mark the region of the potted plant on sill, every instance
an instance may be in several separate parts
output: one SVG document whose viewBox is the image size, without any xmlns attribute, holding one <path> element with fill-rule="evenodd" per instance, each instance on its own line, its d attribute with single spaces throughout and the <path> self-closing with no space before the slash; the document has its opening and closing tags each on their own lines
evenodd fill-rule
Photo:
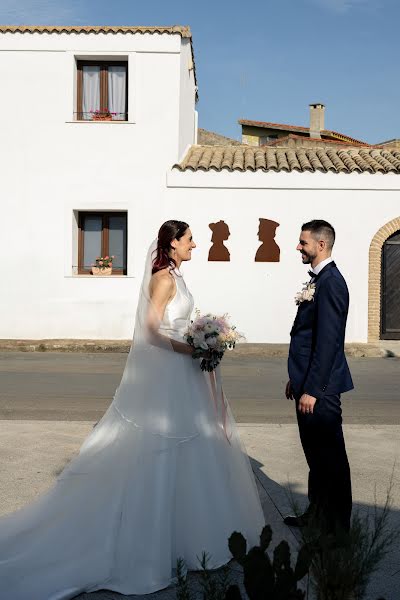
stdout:
<svg viewBox="0 0 400 600">
<path fill-rule="evenodd" d="M 92 274 L 97 276 L 99 275 L 101 276 L 106 275 L 111 275 L 112 271 L 112 266 L 113 260 L 115 257 L 114 255 L 112 256 L 100 257 L 96 257 L 96 262 L 91 265 Z"/>
<path fill-rule="evenodd" d="M 117 113 L 113 112 L 110 112 L 108 108 L 101 108 L 103 109 L 90 110 L 90 113 L 92 117 L 92 120 L 99 121 L 111 121 L 113 118 Z"/>
</svg>

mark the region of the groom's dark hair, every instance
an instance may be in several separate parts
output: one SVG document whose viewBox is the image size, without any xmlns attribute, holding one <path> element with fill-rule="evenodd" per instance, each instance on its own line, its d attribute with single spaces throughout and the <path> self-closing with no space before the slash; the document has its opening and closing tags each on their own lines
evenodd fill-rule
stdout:
<svg viewBox="0 0 400 600">
<path fill-rule="evenodd" d="M 318 241 L 323 239 L 327 243 L 328 249 L 332 249 L 335 242 L 335 236 L 336 238 L 335 230 L 331 224 L 324 220 L 315 219 L 303 224 L 302 227 L 302 231 L 310 231 L 313 237 Z"/>
</svg>

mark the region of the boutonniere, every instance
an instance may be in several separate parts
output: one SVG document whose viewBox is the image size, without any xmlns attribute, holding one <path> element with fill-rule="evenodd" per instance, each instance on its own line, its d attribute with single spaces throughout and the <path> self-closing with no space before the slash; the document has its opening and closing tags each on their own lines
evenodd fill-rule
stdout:
<svg viewBox="0 0 400 600">
<path fill-rule="evenodd" d="M 295 300 L 296 305 L 300 305 L 302 302 L 307 301 L 313 301 L 316 288 L 316 284 L 314 283 L 308 282 L 303 284 L 303 287 L 301 291 L 296 293 Z"/>
</svg>

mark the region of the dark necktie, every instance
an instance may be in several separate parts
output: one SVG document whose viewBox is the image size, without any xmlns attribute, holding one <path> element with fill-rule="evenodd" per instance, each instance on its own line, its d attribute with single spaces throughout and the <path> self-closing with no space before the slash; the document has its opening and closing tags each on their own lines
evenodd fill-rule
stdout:
<svg viewBox="0 0 400 600">
<path fill-rule="evenodd" d="M 316 276 L 316 275 L 311 269 L 310 271 L 309 269 L 308 274 L 310 277 L 311 278 L 315 278 Z"/>
</svg>

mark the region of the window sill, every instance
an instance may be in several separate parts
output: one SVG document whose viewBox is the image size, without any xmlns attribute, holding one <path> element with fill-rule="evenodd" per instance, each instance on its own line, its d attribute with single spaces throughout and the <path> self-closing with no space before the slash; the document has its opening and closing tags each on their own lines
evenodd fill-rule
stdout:
<svg viewBox="0 0 400 600">
<path fill-rule="evenodd" d="M 73 124 L 96 125 L 133 125 L 137 122 L 129 120 L 127 121 L 100 120 L 66 120 L 65 123 L 68 124 Z"/>
</svg>

